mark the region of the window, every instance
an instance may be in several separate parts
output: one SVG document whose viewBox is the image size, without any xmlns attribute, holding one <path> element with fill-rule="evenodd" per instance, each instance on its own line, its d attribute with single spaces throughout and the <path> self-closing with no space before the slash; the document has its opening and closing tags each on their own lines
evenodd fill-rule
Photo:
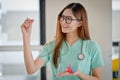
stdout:
<svg viewBox="0 0 120 80">
<path fill-rule="evenodd" d="M 40 15 L 39 6 L 39 0 L 3 0 L 1 1 L 0 2 L 0 79 L 9 80 L 17 80 L 15 79 L 22 80 L 40 80 L 40 72 L 36 72 L 36 73 L 30 76 L 29 77 L 26 73 L 26 69 L 25 69 L 23 53 L 22 48 L 22 34 L 20 26 L 27 17 L 34 19 L 33 28 L 32 27 L 31 43 L 33 51 L 33 57 L 36 58 L 40 51 L 41 46 L 40 45 L 40 22 L 39 13 Z"/>
</svg>

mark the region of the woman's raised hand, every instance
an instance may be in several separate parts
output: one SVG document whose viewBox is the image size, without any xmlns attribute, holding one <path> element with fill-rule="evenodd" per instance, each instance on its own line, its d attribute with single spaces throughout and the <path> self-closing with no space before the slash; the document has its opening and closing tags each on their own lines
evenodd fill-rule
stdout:
<svg viewBox="0 0 120 80">
<path fill-rule="evenodd" d="M 23 23 L 21 26 L 22 34 L 23 32 L 23 37 L 29 37 L 30 39 L 31 33 L 32 24 L 34 20 L 32 19 L 27 18 Z"/>
</svg>

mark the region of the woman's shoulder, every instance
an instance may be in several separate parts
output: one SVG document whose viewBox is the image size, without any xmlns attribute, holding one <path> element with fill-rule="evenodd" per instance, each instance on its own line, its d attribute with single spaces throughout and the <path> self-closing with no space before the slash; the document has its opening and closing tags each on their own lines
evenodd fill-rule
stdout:
<svg viewBox="0 0 120 80">
<path fill-rule="evenodd" d="M 44 45 L 50 46 L 54 46 L 56 44 L 56 40 L 54 39 L 52 40 L 51 40 L 45 43 L 47 44 Z"/>
<path fill-rule="evenodd" d="M 56 44 L 56 40 L 54 38 L 53 40 L 46 42 L 47 43 L 43 46 L 45 47 L 50 51 L 54 49 Z"/>
<path fill-rule="evenodd" d="M 87 45 L 91 46 L 92 48 L 92 46 L 95 47 L 99 47 L 99 45 L 97 41 L 93 40 L 84 40 L 84 43 Z"/>
<path fill-rule="evenodd" d="M 101 48 L 97 41 L 93 40 L 85 40 L 85 46 L 87 49 L 89 53 L 90 51 L 90 56 L 92 56 L 96 54 L 101 53 Z"/>
</svg>

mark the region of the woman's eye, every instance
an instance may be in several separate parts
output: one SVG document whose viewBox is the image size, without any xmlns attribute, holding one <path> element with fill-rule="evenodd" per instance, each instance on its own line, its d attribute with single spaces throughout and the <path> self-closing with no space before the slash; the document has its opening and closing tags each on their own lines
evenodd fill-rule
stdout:
<svg viewBox="0 0 120 80">
<path fill-rule="evenodd" d="M 67 17 L 67 20 L 71 20 L 71 18 L 69 17 Z"/>
</svg>

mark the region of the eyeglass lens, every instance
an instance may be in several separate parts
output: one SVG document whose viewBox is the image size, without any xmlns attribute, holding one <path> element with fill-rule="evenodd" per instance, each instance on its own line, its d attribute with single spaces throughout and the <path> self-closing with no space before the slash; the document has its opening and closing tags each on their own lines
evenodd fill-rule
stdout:
<svg viewBox="0 0 120 80">
<path fill-rule="evenodd" d="M 66 23 L 69 24 L 74 20 L 79 21 L 81 20 L 77 19 L 72 19 L 72 17 L 70 16 L 66 16 L 62 15 L 61 17 L 60 15 L 60 22 L 64 21 L 64 19 Z"/>
<path fill-rule="evenodd" d="M 72 17 L 70 16 L 61 16 L 60 18 L 60 22 L 64 21 L 64 19 L 66 23 L 69 24 L 72 22 Z"/>
</svg>

